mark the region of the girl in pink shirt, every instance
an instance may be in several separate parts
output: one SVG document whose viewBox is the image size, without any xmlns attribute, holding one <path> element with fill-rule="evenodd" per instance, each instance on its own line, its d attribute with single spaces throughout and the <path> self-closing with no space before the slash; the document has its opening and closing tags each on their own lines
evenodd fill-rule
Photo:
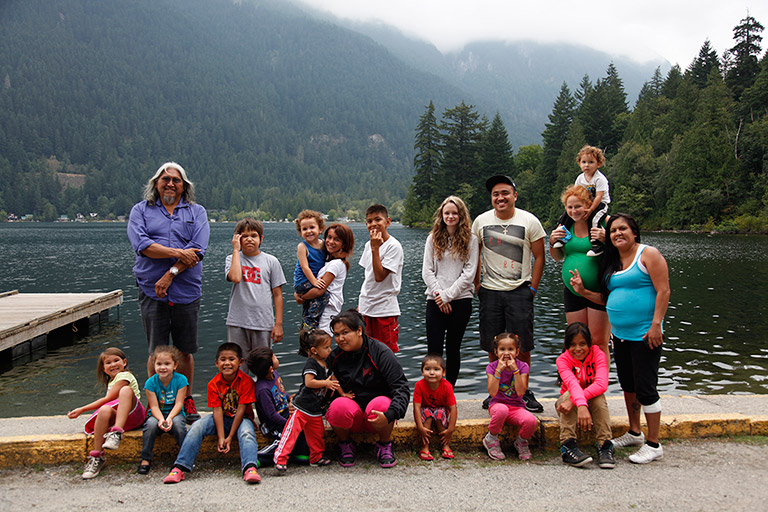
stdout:
<svg viewBox="0 0 768 512">
<path fill-rule="evenodd" d="M 555 404 L 560 420 L 560 435 L 562 459 L 566 464 L 581 467 L 591 462 L 592 458 L 580 451 L 576 442 L 577 430 L 589 431 L 595 428 L 596 445 L 599 467 L 611 470 L 615 465 L 613 450 L 610 416 L 604 394 L 608 385 L 608 366 L 605 354 L 598 346 L 592 344 L 589 328 L 581 322 L 574 322 L 568 326 L 565 333 L 564 352 L 557 358 L 556 363 L 561 384 L 561 395 Z"/>
</svg>

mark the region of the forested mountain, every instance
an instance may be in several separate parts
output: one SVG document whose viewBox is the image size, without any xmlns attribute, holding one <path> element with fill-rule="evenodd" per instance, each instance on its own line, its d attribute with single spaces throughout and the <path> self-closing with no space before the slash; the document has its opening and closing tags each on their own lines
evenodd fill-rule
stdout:
<svg viewBox="0 0 768 512">
<path fill-rule="evenodd" d="M 260 211 L 265 217 L 280 218 L 294 215 L 303 207 L 340 211 L 376 200 L 388 203 L 404 198 L 412 171 L 414 121 L 430 99 L 447 104 L 461 100 L 460 91 L 434 76 L 410 68 L 367 37 L 287 9 L 282 2 L 214 0 L 6 0 L 0 8 L 0 210 L 49 218 L 58 213 L 90 212 L 124 214 L 139 197 L 142 184 L 163 161 L 174 160 L 184 166 L 198 186 L 199 201 L 211 210 Z M 63 188 L 58 184 L 84 182 L 83 186 Z"/>
<path fill-rule="evenodd" d="M 575 88 L 585 75 L 595 78 L 602 76 L 609 65 L 613 64 L 622 78 L 628 98 L 634 103 L 643 84 L 659 66 L 664 74 L 671 68 L 670 64 L 662 59 L 640 63 L 625 57 L 607 54 L 584 46 L 526 41 L 487 41 L 470 43 L 460 50 L 442 54 L 432 44 L 408 38 L 391 26 L 368 23 L 345 22 L 346 26 L 370 36 L 404 61 L 416 68 L 430 72 L 466 92 L 480 112 L 486 112 L 490 118 L 498 110 L 509 131 L 510 143 L 515 147 L 540 142 L 541 130 L 561 85 L 564 81 Z"/>
<path fill-rule="evenodd" d="M 608 160 L 602 170 L 610 182 L 610 211 L 631 213 L 645 229 L 687 229 L 734 232 L 768 233 L 768 59 L 761 46 L 763 25 L 748 15 L 733 28 L 734 45 L 719 56 L 706 39 L 697 55 L 683 72 L 677 65 L 664 74 L 658 68 L 643 86 L 632 110 L 619 72 L 612 63 L 597 81 L 584 77 L 575 90 L 563 81 L 542 134 L 543 145 L 522 146 L 514 155 L 505 130 L 497 115 L 490 124 L 474 107 L 463 103 L 438 113 L 431 102 L 420 118 L 416 138 L 415 175 L 405 203 L 404 223 L 428 223 L 436 207 L 450 191 L 466 200 L 474 216 L 487 208 L 487 197 L 482 189 L 485 178 L 493 174 L 509 174 L 516 180 L 519 206 L 534 213 L 551 229 L 564 210 L 559 196 L 580 172 L 575 160 L 580 148 L 587 144 L 602 148 Z"/>
</svg>

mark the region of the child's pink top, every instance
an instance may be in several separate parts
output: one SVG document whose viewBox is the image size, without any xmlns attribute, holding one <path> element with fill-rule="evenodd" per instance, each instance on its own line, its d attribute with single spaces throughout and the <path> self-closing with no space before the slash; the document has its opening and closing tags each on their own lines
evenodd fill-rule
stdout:
<svg viewBox="0 0 768 512">
<path fill-rule="evenodd" d="M 606 392 L 608 385 L 608 366 L 605 354 L 598 346 L 592 345 L 584 361 L 579 361 L 572 357 L 566 349 L 556 360 L 558 372 L 563 382 L 561 389 L 561 394 L 568 390 L 572 402 L 577 406 L 586 406 L 588 400 Z"/>
</svg>

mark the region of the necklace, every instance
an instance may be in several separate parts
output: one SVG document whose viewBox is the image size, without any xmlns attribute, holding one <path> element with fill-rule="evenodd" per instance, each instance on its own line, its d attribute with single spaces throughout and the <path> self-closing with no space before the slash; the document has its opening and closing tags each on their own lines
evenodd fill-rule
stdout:
<svg viewBox="0 0 768 512">
<path fill-rule="evenodd" d="M 512 223 L 512 221 L 514 217 L 509 219 L 506 224 L 503 224 L 501 219 L 497 216 L 495 211 L 494 210 L 494 215 L 495 219 L 499 222 L 499 224 L 503 230 L 503 235 L 507 235 L 507 231 L 509 227 Z"/>
</svg>

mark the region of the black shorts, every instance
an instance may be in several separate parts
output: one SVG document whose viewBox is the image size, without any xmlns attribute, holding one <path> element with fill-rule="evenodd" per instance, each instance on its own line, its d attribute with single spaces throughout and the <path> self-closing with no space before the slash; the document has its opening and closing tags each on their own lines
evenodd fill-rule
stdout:
<svg viewBox="0 0 768 512">
<path fill-rule="evenodd" d="M 660 398 L 657 390 L 659 366 L 662 349 L 661 345 L 651 349 L 645 340 L 637 341 L 625 340 L 612 335 L 611 339 L 618 378 L 622 391 L 636 394 L 637 401 L 644 406 L 654 405 Z"/>
<path fill-rule="evenodd" d="M 479 300 L 480 344 L 482 349 L 489 353 L 493 352 L 492 342 L 495 336 L 506 331 L 517 335 L 520 341 L 520 352 L 530 352 L 534 347 L 533 333 L 534 313 L 534 294 L 526 283 L 513 290 L 507 291 L 495 291 L 481 287 L 478 293 Z"/>
<path fill-rule="evenodd" d="M 601 305 L 593 302 L 579 295 L 574 294 L 566 287 L 564 287 L 563 298 L 563 302 L 566 313 L 571 312 L 580 311 L 587 308 L 602 311 L 606 311 L 605 305 Z"/>
</svg>

